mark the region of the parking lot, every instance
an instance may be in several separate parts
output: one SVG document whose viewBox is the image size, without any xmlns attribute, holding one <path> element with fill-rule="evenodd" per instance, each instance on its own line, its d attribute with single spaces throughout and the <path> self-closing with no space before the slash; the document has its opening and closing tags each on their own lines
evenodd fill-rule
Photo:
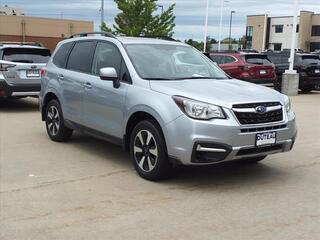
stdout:
<svg viewBox="0 0 320 240">
<path fill-rule="evenodd" d="M 120 147 L 86 136 L 75 134 L 69 143 L 53 143 L 47 136 L 44 124 L 41 122 L 36 99 L 30 99 L 0 102 L 0 197 L 1 204 L 0 235 L 1 240 L 34 239 L 214 239 L 320 239 L 320 164 L 320 91 L 291 97 L 296 114 L 299 132 L 294 150 L 288 153 L 270 156 L 260 164 L 248 165 L 233 163 L 208 167 L 180 167 L 175 170 L 174 176 L 170 179 L 159 183 L 149 182 L 137 176 L 127 153 L 123 153 Z"/>
</svg>

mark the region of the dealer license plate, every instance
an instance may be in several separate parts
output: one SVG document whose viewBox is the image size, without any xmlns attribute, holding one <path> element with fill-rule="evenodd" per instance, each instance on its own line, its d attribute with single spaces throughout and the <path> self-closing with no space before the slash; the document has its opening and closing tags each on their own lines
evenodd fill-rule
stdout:
<svg viewBox="0 0 320 240">
<path fill-rule="evenodd" d="M 256 134 L 256 146 L 271 145 L 276 144 L 276 132 L 266 132 L 264 133 L 260 133 Z"/>
<path fill-rule="evenodd" d="M 34 77 L 40 77 L 40 71 L 38 70 L 27 70 L 26 72 L 26 76 L 29 78 Z"/>
</svg>

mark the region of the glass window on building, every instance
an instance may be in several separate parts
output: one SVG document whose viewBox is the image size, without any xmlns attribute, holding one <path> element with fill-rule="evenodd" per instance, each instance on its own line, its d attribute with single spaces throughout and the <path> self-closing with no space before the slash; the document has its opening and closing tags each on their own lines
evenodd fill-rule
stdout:
<svg viewBox="0 0 320 240">
<path fill-rule="evenodd" d="M 312 36 L 320 36 L 320 25 L 315 25 L 313 26 L 312 27 Z"/>
<path fill-rule="evenodd" d="M 281 25 L 275 25 L 275 33 L 283 33 L 283 27 L 285 26 Z"/>
<path fill-rule="evenodd" d="M 274 43 L 274 51 L 281 51 L 282 49 L 282 44 L 280 43 Z"/>
</svg>

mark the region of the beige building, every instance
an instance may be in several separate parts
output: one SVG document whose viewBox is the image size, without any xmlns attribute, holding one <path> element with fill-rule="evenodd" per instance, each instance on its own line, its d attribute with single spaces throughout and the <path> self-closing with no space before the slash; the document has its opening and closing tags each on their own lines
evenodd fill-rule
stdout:
<svg viewBox="0 0 320 240">
<path fill-rule="evenodd" d="M 271 17 L 263 15 L 248 15 L 247 19 L 246 44 L 246 48 L 252 48 L 260 51 L 265 49 L 269 49 L 278 51 L 292 47 L 291 46 L 291 39 L 293 24 L 293 17 L 291 16 Z M 303 49 L 305 51 L 314 51 L 318 49 L 320 50 L 320 14 L 316 14 L 313 12 L 305 11 L 301 11 L 298 20 L 298 25 L 296 31 L 296 44 L 295 48 Z"/>
<path fill-rule="evenodd" d="M 58 42 L 67 37 L 73 34 L 83 32 L 92 32 L 94 28 L 93 21 L 85 21 L 73 20 L 59 19 L 45 18 L 33 17 L 21 15 L 0 15 L 0 42 L 6 41 L 25 42 L 37 42 L 41 43 L 46 47 L 53 50 Z"/>
</svg>

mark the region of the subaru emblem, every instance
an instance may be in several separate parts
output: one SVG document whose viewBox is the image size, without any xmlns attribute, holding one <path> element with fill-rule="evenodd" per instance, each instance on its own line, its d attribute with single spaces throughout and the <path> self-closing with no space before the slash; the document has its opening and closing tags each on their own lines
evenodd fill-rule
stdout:
<svg viewBox="0 0 320 240">
<path fill-rule="evenodd" d="M 256 112 L 260 114 L 263 114 L 267 112 L 267 108 L 264 106 L 257 106 L 255 109 Z"/>
</svg>

